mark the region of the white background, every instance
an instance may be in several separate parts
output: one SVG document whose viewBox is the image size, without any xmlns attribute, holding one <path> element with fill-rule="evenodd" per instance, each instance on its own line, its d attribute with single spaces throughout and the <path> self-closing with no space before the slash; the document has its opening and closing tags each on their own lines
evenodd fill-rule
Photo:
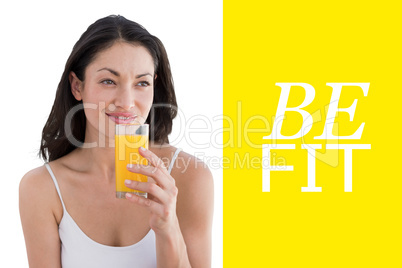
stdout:
<svg viewBox="0 0 402 268">
<path fill-rule="evenodd" d="M 0 113 L 2 121 L 0 134 L 1 138 L 0 154 L 1 158 L 0 203 L 1 222 L 0 235 L 0 267 L 28 267 L 23 236 L 18 209 L 18 182 L 27 171 L 44 164 L 37 156 L 42 130 L 54 100 L 55 92 L 65 64 L 74 44 L 89 25 L 99 18 L 112 14 L 120 14 L 143 25 L 150 33 L 160 38 L 164 44 L 168 53 L 175 83 L 177 99 L 180 112 L 185 118 L 175 120 L 171 140 L 174 146 L 179 147 L 207 162 L 214 176 L 215 186 L 215 203 L 213 233 L 213 267 L 222 267 L 222 171 L 214 161 L 221 159 L 222 150 L 208 143 L 213 136 L 215 145 L 221 143 L 222 136 L 212 134 L 221 128 L 222 122 L 213 118 L 222 114 L 222 5 L 221 1 L 107 1 L 56 1 L 6 1 L 2 1 L 0 5 L 1 48 L 0 53 L 1 100 Z M 190 134 L 195 127 L 202 128 L 203 133 Z"/>
</svg>

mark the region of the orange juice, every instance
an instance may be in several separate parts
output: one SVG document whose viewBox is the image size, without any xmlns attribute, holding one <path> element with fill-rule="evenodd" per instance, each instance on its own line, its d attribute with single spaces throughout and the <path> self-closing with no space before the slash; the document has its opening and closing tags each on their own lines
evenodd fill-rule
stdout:
<svg viewBox="0 0 402 268">
<path fill-rule="evenodd" d="M 125 186 L 124 182 L 126 179 L 147 182 L 147 176 L 140 174 L 134 173 L 127 170 L 127 164 L 136 164 L 147 165 L 148 161 L 139 154 L 138 149 L 141 146 L 148 149 L 148 135 L 121 135 L 115 134 L 115 153 L 116 187 L 116 196 L 119 198 L 125 198 L 125 193 L 132 193 L 146 197 L 146 193 L 139 191 L 131 189 Z"/>
</svg>

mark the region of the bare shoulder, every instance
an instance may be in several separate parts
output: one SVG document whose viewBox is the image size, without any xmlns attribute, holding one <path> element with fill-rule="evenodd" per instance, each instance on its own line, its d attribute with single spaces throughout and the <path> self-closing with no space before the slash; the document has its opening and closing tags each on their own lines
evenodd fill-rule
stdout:
<svg viewBox="0 0 402 268">
<path fill-rule="evenodd" d="M 41 166 L 26 173 L 21 180 L 19 190 L 19 202 L 21 222 L 25 240 L 29 265 L 31 267 L 60 267 L 60 240 L 58 230 L 58 224 L 60 220 L 62 212 L 62 208 L 58 210 L 58 204 L 61 208 L 61 202 L 58 198 L 56 190 L 51 178 L 45 166 Z"/>
<path fill-rule="evenodd" d="M 171 176 L 175 179 L 176 185 L 178 189 L 177 206 L 177 210 L 178 216 L 182 215 L 184 218 L 187 215 L 193 215 L 195 211 L 212 210 L 213 202 L 213 179 L 211 171 L 204 162 L 192 155 L 181 150 L 172 164 L 172 158 L 177 150 L 177 148 L 168 144 L 164 144 L 163 146 L 153 146 L 149 148 L 164 162 L 166 167 L 172 166 Z M 190 211 L 193 213 L 188 213 Z"/>
<path fill-rule="evenodd" d="M 20 182 L 20 194 L 23 194 L 25 196 L 30 195 L 31 197 L 34 196 L 47 193 L 51 185 L 51 180 L 49 180 L 49 176 L 50 176 L 45 166 L 41 166 L 31 170 L 24 175 Z"/>
<path fill-rule="evenodd" d="M 48 171 L 45 166 L 41 166 L 26 173 L 20 181 L 19 190 L 20 209 L 29 208 L 38 208 L 45 209 L 49 212 L 52 212 L 56 215 L 62 213 L 58 208 L 61 207 L 61 203 L 58 198 L 56 189 Z"/>
<path fill-rule="evenodd" d="M 199 224 L 201 229 L 211 225 L 213 210 L 214 185 L 212 173 L 208 167 L 204 162 L 192 155 L 182 151 L 178 156 L 174 163 L 171 175 L 175 179 L 178 190 L 177 205 L 177 212 L 181 225 L 191 227 L 192 228 Z"/>
<path fill-rule="evenodd" d="M 210 188 L 207 190 L 212 190 L 210 187 L 213 187 L 213 179 L 212 174 L 208 166 L 201 160 L 192 155 L 185 152 L 181 151 L 174 162 L 172 171 L 172 175 L 175 179 L 178 186 L 182 186 L 189 190 L 200 190 L 199 187 L 205 188 Z"/>
</svg>

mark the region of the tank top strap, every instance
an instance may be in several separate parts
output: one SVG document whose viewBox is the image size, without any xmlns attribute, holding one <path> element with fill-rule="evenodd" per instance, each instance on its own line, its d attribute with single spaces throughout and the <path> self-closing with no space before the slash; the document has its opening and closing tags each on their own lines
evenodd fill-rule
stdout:
<svg viewBox="0 0 402 268">
<path fill-rule="evenodd" d="M 58 194 L 61 202 L 62 203 L 63 211 L 66 211 L 65 207 L 60 190 L 60 189 L 55 176 L 51 169 L 49 164 L 47 163 L 45 163 L 45 167 L 46 167 L 53 181 Z"/>
<path fill-rule="evenodd" d="M 181 148 L 177 148 L 170 162 L 168 170 L 168 171 L 170 175 L 172 168 L 173 170 L 174 163 L 176 159 L 178 156 L 178 155 L 182 150 Z"/>
</svg>

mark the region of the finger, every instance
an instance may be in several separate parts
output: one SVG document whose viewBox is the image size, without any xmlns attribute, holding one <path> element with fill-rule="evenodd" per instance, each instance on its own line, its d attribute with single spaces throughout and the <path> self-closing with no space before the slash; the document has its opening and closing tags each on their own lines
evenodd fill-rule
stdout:
<svg viewBox="0 0 402 268">
<path fill-rule="evenodd" d="M 130 180 L 125 180 L 125 185 L 129 188 L 136 190 L 142 191 L 152 195 L 152 196 L 156 198 L 162 203 L 167 203 L 168 201 L 168 197 L 167 193 L 154 183 L 150 182 L 142 182 Z"/>
<path fill-rule="evenodd" d="M 147 159 L 152 166 L 159 168 L 161 168 L 165 174 L 169 174 L 165 165 L 163 161 L 151 151 L 143 147 L 139 147 L 139 152 L 141 155 L 142 156 Z"/>
<path fill-rule="evenodd" d="M 126 193 L 126 199 L 137 204 L 142 205 L 140 206 L 150 207 L 154 201 L 151 200 L 147 198 L 142 197 L 132 193 Z"/>
<path fill-rule="evenodd" d="M 145 175 L 154 179 L 156 183 L 160 186 L 165 190 L 170 189 L 175 186 L 175 180 L 169 175 L 171 174 L 165 174 L 165 172 L 159 168 L 151 166 L 141 165 L 134 165 L 130 164 L 126 166 L 128 170 L 134 173 L 139 173 Z"/>
<path fill-rule="evenodd" d="M 162 205 L 154 201 L 147 198 L 142 197 L 131 193 L 126 193 L 126 199 L 129 201 L 144 207 L 148 207 L 151 211 L 153 213 L 154 213 L 159 216 L 162 217 L 164 216 L 164 210 Z"/>
<path fill-rule="evenodd" d="M 175 185 L 175 181 L 173 177 L 171 176 L 163 162 L 158 156 L 151 151 L 143 147 L 139 147 L 139 153 L 145 158 L 149 161 L 149 163 L 157 169 L 159 169 L 167 176 L 169 181 L 171 182 L 174 187 Z M 164 189 L 169 189 L 172 187 L 168 186 L 164 186 Z M 158 172 L 156 171 L 158 170 L 154 170 L 154 173 Z M 158 184 L 160 184 L 159 181 Z"/>
</svg>

